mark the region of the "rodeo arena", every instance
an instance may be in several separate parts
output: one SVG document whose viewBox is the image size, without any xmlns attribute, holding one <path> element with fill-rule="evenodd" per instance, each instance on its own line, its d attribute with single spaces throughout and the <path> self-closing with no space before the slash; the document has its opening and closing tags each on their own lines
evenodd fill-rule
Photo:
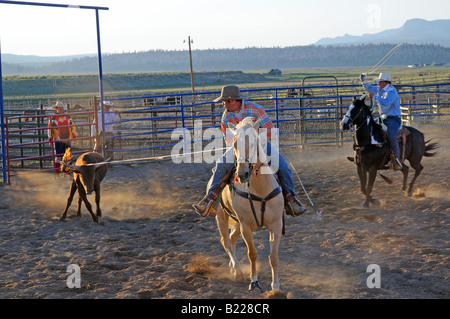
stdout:
<svg viewBox="0 0 450 319">
<path fill-rule="evenodd" d="M 420 82 L 394 76 L 392 82 L 399 92 L 403 125 L 416 128 L 437 146 L 432 157 L 424 157 L 420 163 L 423 167 L 410 194 L 404 191 L 403 173 L 387 169 L 382 172 L 388 181 L 377 176 L 371 193 L 378 201 L 365 208 L 356 164 L 346 159 L 354 155 L 354 131 L 344 132 L 340 125 L 354 99 L 365 93 L 360 80 L 327 76 L 309 76 L 292 85 L 279 87 L 239 85 L 241 93 L 247 100 L 262 105 L 278 131 L 280 152 L 289 164 L 299 199 L 308 210 L 296 218 L 283 213 L 283 228 L 275 263 L 272 248 L 275 235 L 263 222 L 253 233 L 252 241 L 257 251 L 256 265 L 258 289 L 251 289 L 256 277 L 249 260 L 247 241 L 236 238 L 232 254 L 226 250 L 218 230 L 219 214 L 202 218 L 191 207 L 203 198 L 216 161 L 225 150 L 215 146 L 224 144 L 220 129 L 224 109 L 221 102 L 213 102 L 222 92 L 217 90 L 138 96 L 103 93 L 100 72 L 100 93 L 89 97 L 76 96 L 48 98 L 8 99 L 1 90 L 1 143 L 0 214 L 1 218 L 0 265 L 0 298 L 90 299 L 99 298 L 188 299 L 355 299 L 446 299 L 450 297 L 449 275 L 450 151 L 450 76 Z M 101 194 L 83 194 L 70 206 L 75 190 L 74 174 L 82 174 L 78 158 L 92 152 L 100 156 L 95 168 L 97 176 L 101 174 Z M 76 134 L 58 140 L 68 143 L 73 157 L 68 171 L 64 171 L 64 153 L 58 153 L 51 133 L 57 102 L 73 121 L 58 128 L 72 128 Z M 231 237 L 239 233 L 230 218 Z M 414 177 L 415 168 L 410 166 L 407 184 Z M 213 153 L 214 161 L 205 160 L 204 152 Z M 243 273 L 236 273 L 234 263 L 240 264 Z M 274 271 L 279 278 L 279 285 L 274 284 Z M 87 208 L 90 204 L 94 213 L 91 217 Z M 256 212 L 263 204 L 255 201 Z M 113 127 L 110 133 L 100 127 Z M 107 114 L 111 112 L 115 114 L 113 121 Z"/>
</svg>

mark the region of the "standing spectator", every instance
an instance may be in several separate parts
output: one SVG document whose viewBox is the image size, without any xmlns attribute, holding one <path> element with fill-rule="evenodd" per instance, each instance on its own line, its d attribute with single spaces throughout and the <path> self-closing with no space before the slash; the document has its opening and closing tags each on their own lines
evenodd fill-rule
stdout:
<svg viewBox="0 0 450 319">
<path fill-rule="evenodd" d="M 51 116 L 49 120 L 48 127 L 49 128 L 48 133 L 49 141 L 53 141 L 55 146 L 55 156 L 54 166 L 55 172 L 59 173 L 60 162 L 65 152 L 65 150 L 71 146 L 70 139 L 77 137 L 74 125 L 74 121 L 70 118 L 71 117 L 63 112 L 67 110 L 67 106 L 58 101 L 53 108 L 56 110 L 56 114 Z"/>
<path fill-rule="evenodd" d="M 114 127 L 114 122 L 120 121 L 120 117 L 118 111 L 111 111 L 111 101 L 104 101 L 104 112 L 105 134 L 105 157 L 114 159 L 114 153 L 108 150 L 114 149 L 114 138 L 112 138 Z M 102 131 L 103 131 L 102 120 L 102 113 L 100 109 L 97 114 L 96 119 L 94 119 L 94 123 L 98 122 L 98 135 L 96 136 L 95 132 L 95 124 L 92 128 L 92 133 L 91 135 L 96 137 L 94 149 L 97 153 L 101 151 Z"/>
</svg>

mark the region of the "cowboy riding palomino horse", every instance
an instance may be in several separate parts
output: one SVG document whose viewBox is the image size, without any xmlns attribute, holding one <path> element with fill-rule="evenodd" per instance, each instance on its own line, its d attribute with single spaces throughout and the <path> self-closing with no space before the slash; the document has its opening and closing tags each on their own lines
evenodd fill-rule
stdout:
<svg viewBox="0 0 450 319">
<path fill-rule="evenodd" d="M 354 138 L 355 161 L 357 165 L 357 170 L 360 181 L 362 193 L 366 196 L 366 200 L 363 206 L 368 208 L 370 203 L 375 205 L 379 205 L 379 201 L 374 197 L 371 194 L 377 171 L 389 169 L 388 163 L 391 157 L 391 151 L 386 134 L 381 125 L 374 121 L 370 107 L 365 104 L 365 94 L 360 99 L 354 98 L 352 103 L 340 124 L 343 131 L 349 130 L 352 125 L 355 129 Z M 420 162 L 423 157 L 433 157 L 437 153 L 429 153 L 438 147 L 437 143 L 433 143 L 425 142 L 423 133 L 414 128 L 407 126 L 403 126 L 399 133 L 399 141 L 401 156 L 403 180 L 402 190 L 407 190 L 409 197 L 412 193 L 413 185 L 423 168 Z M 409 167 L 403 162 L 407 158 L 411 166 L 416 172 L 407 189 L 407 182 Z M 389 183 L 393 183 L 388 178 L 380 174 L 383 179 Z"/>
<path fill-rule="evenodd" d="M 251 280 L 249 291 L 257 288 L 262 291 L 258 281 L 256 266 L 257 251 L 253 242 L 253 232 L 264 227 L 270 232 L 270 245 L 271 249 L 269 259 L 272 271 L 271 289 L 279 289 L 278 270 L 278 250 L 281 237 L 284 232 L 284 200 L 281 188 L 278 183 L 272 168 L 266 164 L 264 149 L 258 135 L 257 131 L 260 121 L 254 122 L 254 118 L 246 118 L 236 126 L 229 124 L 234 136 L 233 144 L 236 167 L 233 180 L 224 188 L 219 206 L 216 215 L 216 219 L 221 238 L 221 242 L 230 259 L 230 269 L 235 277 L 242 277 L 243 273 L 235 254 L 236 241 L 241 233 L 246 244 L 251 265 Z M 230 233 L 229 226 L 233 227 Z"/>
</svg>

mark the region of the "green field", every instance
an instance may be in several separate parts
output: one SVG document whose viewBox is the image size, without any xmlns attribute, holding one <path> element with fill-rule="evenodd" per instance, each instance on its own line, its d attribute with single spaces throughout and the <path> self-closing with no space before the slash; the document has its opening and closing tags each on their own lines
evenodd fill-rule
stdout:
<svg viewBox="0 0 450 319">
<path fill-rule="evenodd" d="M 306 69 L 292 69 L 282 70 L 282 76 L 269 76 L 266 70 L 244 71 L 220 71 L 194 72 L 195 92 L 216 90 L 226 84 L 238 84 L 244 87 L 300 86 L 304 77 L 319 76 L 334 76 L 338 78 L 340 83 L 358 83 L 360 73 L 367 71 L 368 68 L 328 68 Z M 5 101 L 32 99 L 62 99 L 70 97 L 91 97 L 99 93 L 99 84 L 98 75 L 88 74 L 84 75 L 27 76 L 7 76 L 3 78 L 3 89 Z M 121 73 L 104 75 L 104 92 L 107 97 L 138 95 L 148 95 L 184 92 L 191 92 L 190 74 L 186 72 L 156 72 L 154 73 Z M 382 67 L 379 71 L 391 73 L 395 84 L 414 84 L 450 82 L 450 67 L 428 67 L 412 69 L 405 67 Z M 376 74 L 371 74 L 369 78 L 378 76 Z"/>
</svg>

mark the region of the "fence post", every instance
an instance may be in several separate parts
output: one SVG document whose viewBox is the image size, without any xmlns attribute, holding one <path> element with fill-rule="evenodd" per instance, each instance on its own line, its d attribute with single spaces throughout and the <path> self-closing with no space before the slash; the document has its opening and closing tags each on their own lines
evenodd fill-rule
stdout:
<svg viewBox="0 0 450 319">
<path fill-rule="evenodd" d="M 341 120 L 343 117 L 343 110 L 342 112 L 343 99 L 341 95 L 339 98 L 339 105 L 338 112 L 339 116 L 338 116 Z M 342 130 L 340 130 L 340 146 L 342 147 L 343 145 L 344 134 Z M 339 128 L 340 129 L 340 124 L 338 124 Z"/>
<path fill-rule="evenodd" d="M 303 95 L 299 100 L 299 108 L 300 106 L 299 112 L 299 116 L 300 126 L 299 124 L 300 130 L 300 144 L 301 142 L 300 148 L 302 149 L 305 147 L 304 144 L 305 143 L 307 138 L 305 134 L 304 133 L 304 127 L 305 123 L 303 120 L 305 116 L 304 104 Z"/>
<path fill-rule="evenodd" d="M 436 114 L 440 114 L 440 87 L 438 84 L 436 87 Z"/>
<path fill-rule="evenodd" d="M 9 150 L 9 134 L 8 129 L 9 131 L 8 123 L 8 119 L 7 117 L 5 124 L 5 140 L 6 147 L 5 145 L 6 150 L 5 163 L 4 165 L 5 173 L 7 172 L 7 180 L 6 182 L 10 185 L 10 173 Z"/>
<path fill-rule="evenodd" d="M 277 126 L 276 126 L 279 130 L 279 113 L 278 96 L 278 91 L 279 90 L 275 89 L 275 104 L 276 116 L 276 120 Z"/>
<path fill-rule="evenodd" d="M 1 43 L 0 46 L 0 131 L 1 139 L 0 138 L 1 145 L 1 152 L 0 154 L 2 162 L 2 176 L 3 184 L 6 184 L 6 179 L 10 180 L 7 177 L 7 171 L 6 154 L 7 150 L 6 143 L 6 131 L 4 115 L 4 110 L 3 89 L 3 85 L 2 80 L 3 82 L 2 71 L 1 46 Z"/>
<path fill-rule="evenodd" d="M 95 127 L 95 134 L 94 138 L 95 142 L 95 146 L 97 149 L 98 150 L 95 150 L 101 154 L 105 153 L 103 151 L 104 143 L 102 142 L 100 142 L 100 138 L 98 130 L 98 120 L 99 122 L 98 114 L 98 110 L 97 106 L 99 102 L 97 97 L 95 95 L 93 98 L 94 101 L 93 104 Z M 99 147 L 100 145 L 100 149 Z"/>
</svg>

